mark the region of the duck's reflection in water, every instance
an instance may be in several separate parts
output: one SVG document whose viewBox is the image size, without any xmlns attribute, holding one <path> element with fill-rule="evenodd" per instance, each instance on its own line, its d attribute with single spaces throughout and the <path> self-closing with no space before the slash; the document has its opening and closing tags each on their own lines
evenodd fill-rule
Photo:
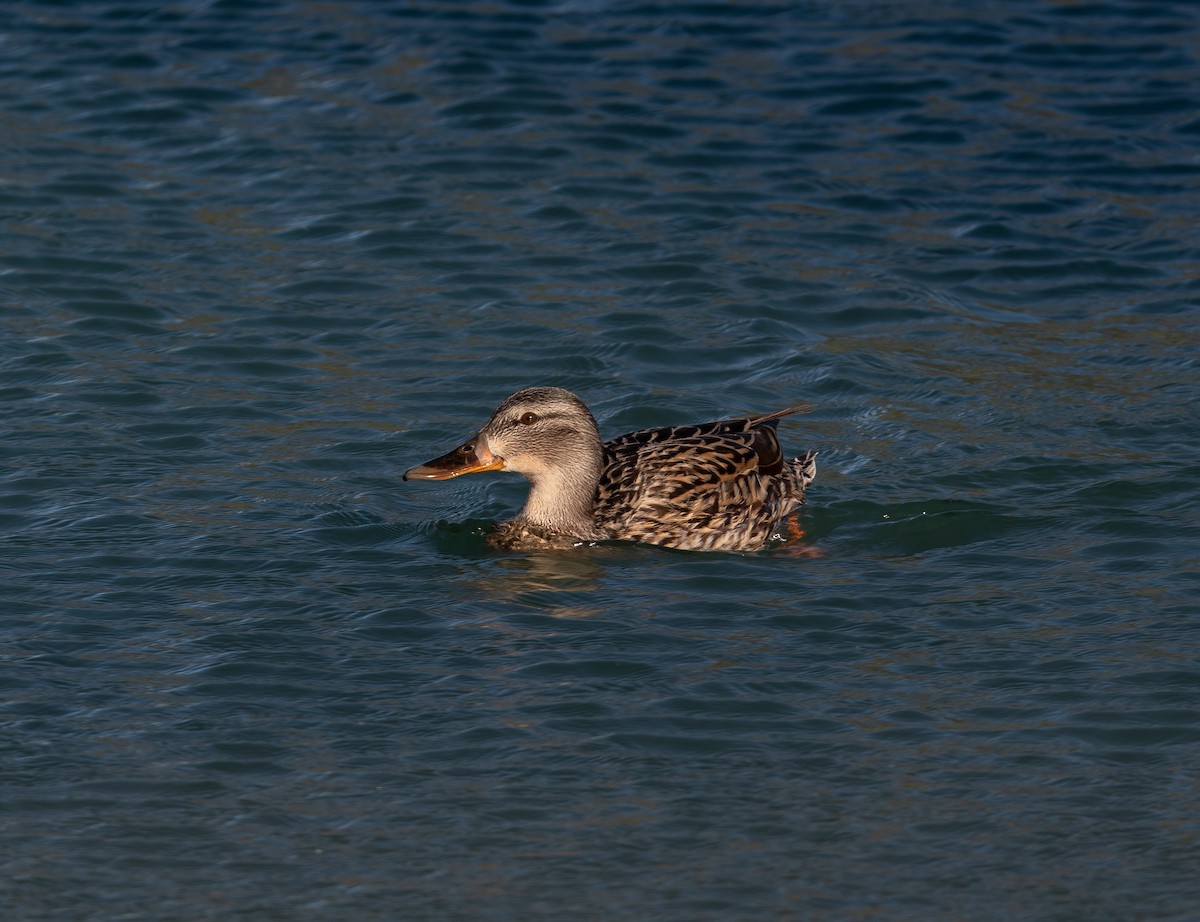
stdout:
<svg viewBox="0 0 1200 922">
<path fill-rule="evenodd" d="M 484 569 L 471 581 L 482 598 L 492 599 L 499 605 L 514 605 L 532 613 L 563 618 L 586 618 L 605 613 L 609 607 L 598 597 L 605 575 L 611 574 L 614 561 L 640 550 L 634 547 L 586 546 L 577 548 L 526 554 L 498 559 L 494 566 Z"/>
</svg>

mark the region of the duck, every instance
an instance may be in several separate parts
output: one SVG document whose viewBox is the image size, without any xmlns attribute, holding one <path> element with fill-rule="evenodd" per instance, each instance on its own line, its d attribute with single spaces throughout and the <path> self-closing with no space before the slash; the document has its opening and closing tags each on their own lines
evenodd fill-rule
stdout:
<svg viewBox="0 0 1200 922">
<path fill-rule="evenodd" d="M 812 409 L 802 404 L 768 413 L 696 424 L 640 429 L 603 442 L 594 415 L 577 395 L 563 388 L 539 386 L 522 389 L 501 402 L 478 432 L 449 452 L 406 471 L 404 481 L 440 481 L 480 472 L 511 471 L 526 477 L 531 485 L 523 510 L 514 518 L 495 527 L 486 540 L 495 548 L 510 550 L 566 548 L 604 541 L 628 541 L 692 551 L 758 551 L 776 540 L 775 526 L 804 503 L 806 490 L 816 475 L 815 451 L 786 460 L 776 432 L 779 419 Z M 793 517 L 793 538 L 799 534 Z"/>
</svg>

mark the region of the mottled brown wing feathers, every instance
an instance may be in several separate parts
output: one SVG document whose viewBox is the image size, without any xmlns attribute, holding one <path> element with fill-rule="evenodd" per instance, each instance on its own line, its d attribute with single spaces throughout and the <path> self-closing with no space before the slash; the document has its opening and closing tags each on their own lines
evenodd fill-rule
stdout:
<svg viewBox="0 0 1200 922">
<path fill-rule="evenodd" d="M 641 430 L 620 436 L 605 444 L 605 471 L 600 483 L 597 512 L 622 510 L 629 522 L 657 523 L 660 528 L 675 520 L 700 526 L 704 523 L 695 516 L 754 516 L 755 510 L 778 501 L 785 490 L 779 477 L 787 464 L 775 431 L 779 419 L 808 407 L 794 407 L 761 416 L 721 420 L 702 424 Z"/>
<path fill-rule="evenodd" d="M 757 457 L 757 468 L 760 474 L 771 476 L 777 475 L 782 472 L 785 459 L 775 429 L 777 422 L 773 420 L 768 424 L 770 428 L 764 427 L 752 430 L 750 434 L 753 438 L 751 447 Z"/>
<path fill-rule="evenodd" d="M 733 418 L 692 425 L 683 425 L 639 430 L 618 436 L 605 444 L 606 453 L 620 454 L 630 449 L 657 443 L 707 436 L 746 432 L 765 425 L 774 427 L 779 419 L 791 414 L 809 412 L 813 407 L 806 405 L 797 405 L 788 408 L 757 416 Z"/>
</svg>

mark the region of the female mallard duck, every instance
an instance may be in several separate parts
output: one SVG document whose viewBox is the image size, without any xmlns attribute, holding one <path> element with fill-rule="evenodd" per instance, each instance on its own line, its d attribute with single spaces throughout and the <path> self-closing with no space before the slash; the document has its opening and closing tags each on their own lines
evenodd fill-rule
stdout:
<svg viewBox="0 0 1200 922">
<path fill-rule="evenodd" d="M 692 425 L 639 430 L 602 443 L 595 419 L 580 398 L 561 388 L 535 387 L 521 390 L 503 401 L 477 435 L 449 453 L 409 470 L 403 479 L 443 480 L 474 472 L 505 470 L 520 473 L 532 483 L 523 511 L 514 519 L 497 527 L 488 540 L 495 546 L 510 549 L 564 547 L 597 540 L 630 540 L 689 550 L 760 550 L 771 538 L 773 526 L 803 502 L 804 491 L 815 476 L 815 451 L 790 461 L 785 460 L 775 431 L 779 418 L 808 408 L 793 407 L 772 413 Z"/>
</svg>

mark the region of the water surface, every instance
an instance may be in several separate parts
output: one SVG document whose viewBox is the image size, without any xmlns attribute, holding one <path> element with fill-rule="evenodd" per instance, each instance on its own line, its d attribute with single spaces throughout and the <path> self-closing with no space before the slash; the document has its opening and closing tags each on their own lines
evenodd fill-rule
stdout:
<svg viewBox="0 0 1200 922">
<path fill-rule="evenodd" d="M 1195 912 L 1200 804 L 1199 419 L 1200 179 L 1195 10 L 1186 2 L 685 4 L 573 3 L 18 3 L 0 11 L 0 413 L 1 878 L 7 918 L 1187 919 Z M 591 405 L 605 434 L 809 402 L 818 409 L 780 426 L 788 448 L 821 452 L 801 544 L 755 555 L 691 554 L 627 545 L 550 554 L 497 554 L 482 534 L 523 502 L 523 482 L 506 475 L 403 485 L 399 473 L 468 436 L 506 394 L 533 383 L 571 387 Z"/>
</svg>

